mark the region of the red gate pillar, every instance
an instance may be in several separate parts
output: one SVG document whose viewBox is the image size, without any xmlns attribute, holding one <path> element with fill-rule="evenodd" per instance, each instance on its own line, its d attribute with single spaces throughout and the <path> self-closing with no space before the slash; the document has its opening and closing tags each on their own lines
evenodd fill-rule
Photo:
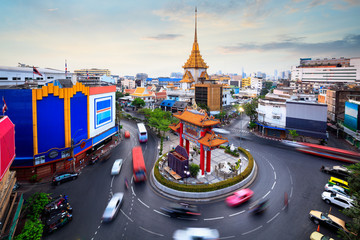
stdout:
<svg viewBox="0 0 360 240">
<path fill-rule="evenodd" d="M 186 150 L 188 155 L 189 155 L 189 151 L 190 147 L 189 140 L 186 140 Z"/>
<path fill-rule="evenodd" d="M 180 132 L 179 130 L 180 140 L 180 144 L 179 144 L 182 148 L 183 146 L 183 140 L 182 136 L 183 132 L 183 123 L 180 122 L 180 130 L 179 128 Z"/>
<path fill-rule="evenodd" d="M 204 171 L 205 169 L 204 165 L 205 159 L 204 149 L 202 144 L 200 144 L 200 164 L 201 174 L 204 175 Z M 205 135 L 205 131 L 203 131 L 200 133 L 201 137 L 204 137 Z"/>
<path fill-rule="evenodd" d="M 210 173 L 211 169 L 211 150 L 209 150 L 208 152 L 207 150 L 206 159 L 207 157 L 206 166 L 206 172 Z"/>
<path fill-rule="evenodd" d="M 201 174 L 204 175 L 204 163 L 205 157 L 203 145 L 201 143 L 200 148 L 200 164 Z"/>
</svg>

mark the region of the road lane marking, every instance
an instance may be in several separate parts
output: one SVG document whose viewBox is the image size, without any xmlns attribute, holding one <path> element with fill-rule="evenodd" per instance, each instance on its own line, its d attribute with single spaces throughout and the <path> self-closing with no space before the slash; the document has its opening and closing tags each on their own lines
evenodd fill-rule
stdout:
<svg viewBox="0 0 360 240">
<path fill-rule="evenodd" d="M 241 234 L 244 235 L 245 235 L 255 231 L 263 227 L 263 225 L 260 226 L 254 229 L 244 233 Z"/>
<path fill-rule="evenodd" d="M 140 203 L 141 203 L 148 208 L 150 207 L 147 205 L 138 198 L 137 198 Z"/>
<path fill-rule="evenodd" d="M 222 237 L 218 239 L 226 239 L 235 238 L 235 236 L 228 236 L 226 237 Z"/>
<path fill-rule="evenodd" d="M 213 218 L 209 218 L 203 220 L 205 221 L 207 221 L 216 220 L 223 219 L 225 217 L 217 217 Z"/>
<path fill-rule="evenodd" d="M 269 223 L 277 217 L 280 213 L 278 212 L 274 217 L 267 221 L 267 223 Z"/>
<path fill-rule="evenodd" d="M 164 216 L 170 217 L 170 216 L 166 214 L 161 212 L 154 209 L 152 210 L 155 211 L 155 212 L 160 214 Z"/>
<path fill-rule="evenodd" d="M 276 172 L 274 170 L 274 178 L 276 181 Z"/>
<path fill-rule="evenodd" d="M 271 191 L 268 191 L 267 194 L 266 194 L 262 197 L 263 199 L 269 194 L 270 194 Z"/>
<path fill-rule="evenodd" d="M 124 213 L 122 209 L 120 209 L 121 213 L 127 218 L 128 218 L 128 221 L 129 219 L 132 223 L 134 221 L 128 216 Z"/>
<path fill-rule="evenodd" d="M 140 226 L 139 227 L 139 228 L 149 233 L 159 236 L 164 237 L 164 235 L 162 234 L 156 233 L 146 229 Z"/>
<path fill-rule="evenodd" d="M 132 193 L 135 197 L 136 195 L 134 191 L 133 186 L 131 186 Z"/>
<path fill-rule="evenodd" d="M 273 190 L 276 184 L 276 180 L 273 184 L 272 188 L 271 189 Z"/>
<path fill-rule="evenodd" d="M 240 212 L 239 212 L 229 215 L 229 217 L 231 217 L 245 212 L 245 210 L 244 210 Z"/>
<path fill-rule="evenodd" d="M 290 198 L 292 197 L 293 191 L 293 187 L 291 187 Z"/>
<path fill-rule="evenodd" d="M 269 162 L 268 162 L 272 168 L 274 172 L 274 168 L 273 165 Z"/>
<path fill-rule="evenodd" d="M 185 220 L 193 221 L 197 221 L 200 219 L 192 218 L 184 218 L 178 217 L 178 219 Z"/>
<path fill-rule="evenodd" d="M 111 187 L 112 188 L 113 181 L 115 176 L 112 177 L 110 188 Z"/>
</svg>

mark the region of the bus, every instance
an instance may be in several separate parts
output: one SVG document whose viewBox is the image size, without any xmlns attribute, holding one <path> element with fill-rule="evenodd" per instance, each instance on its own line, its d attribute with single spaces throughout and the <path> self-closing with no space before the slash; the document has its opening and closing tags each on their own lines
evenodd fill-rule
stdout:
<svg viewBox="0 0 360 240">
<path fill-rule="evenodd" d="M 314 155 L 328 158 L 345 162 L 352 163 L 356 163 L 360 161 L 360 153 L 341 149 L 314 144 L 308 143 L 297 143 L 299 144 L 297 148 L 295 148 L 299 151 L 310 154 Z"/>
<path fill-rule="evenodd" d="M 144 124 L 145 123 L 139 123 L 137 124 L 138 130 L 139 142 L 144 143 L 142 142 L 147 142 L 148 138 L 148 136 L 146 128 Z"/>
<path fill-rule="evenodd" d="M 146 169 L 144 160 L 142 152 L 142 148 L 139 146 L 137 146 L 132 149 L 133 167 L 133 174 L 135 182 L 145 181 L 146 179 Z"/>
</svg>

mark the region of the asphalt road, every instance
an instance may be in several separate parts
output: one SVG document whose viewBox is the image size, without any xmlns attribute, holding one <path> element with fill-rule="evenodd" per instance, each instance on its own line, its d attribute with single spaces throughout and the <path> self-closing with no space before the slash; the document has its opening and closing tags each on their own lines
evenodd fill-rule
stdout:
<svg viewBox="0 0 360 240">
<path fill-rule="evenodd" d="M 123 140 L 121 144 L 113 150 L 111 157 L 108 161 L 84 168 L 80 176 L 77 180 L 54 187 L 42 186 L 42 190 L 56 194 L 65 194 L 69 196 L 69 200 L 74 209 L 72 222 L 50 235 L 45 239 L 171 239 L 175 230 L 190 227 L 205 227 L 218 229 L 222 239 L 308 239 L 311 233 L 318 227 L 309 220 L 309 210 L 329 211 L 330 206 L 321 200 L 321 194 L 329 176 L 319 171 L 321 165 L 338 165 L 338 162 L 303 154 L 283 145 L 279 142 L 260 138 L 248 132 L 246 126 L 249 121 L 245 118 L 235 122 L 226 128 L 232 134 L 226 135 L 231 143 L 249 150 L 254 157 L 258 165 L 258 176 L 250 187 L 254 192 L 253 198 L 248 202 L 236 208 L 227 207 L 223 199 L 212 202 L 196 203 L 202 215 L 191 218 L 171 218 L 162 212 L 160 208 L 175 200 L 161 197 L 149 186 L 149 182 L 138 184 L 131 183 L 131 188 L 126 190 L 124 184 L 124 177 L 131 179 L 132 172 L 131 151 L 132 147 L 139 144 L 137 139 L 135 123 L 122 121 L 125 129 L 130 130 L 131 138 Z M 111 195 L 116 192 L 125 192 L 124 204 L 116 219 L 110 224 L 101 223 L 101 217 Z M 157 157 L 157 138 L 150 133 L 148 143 L 141 145 L 143 150 L 148 176 Z M 269 199 L 269 207 L 263 214 L 256 216 L 249 212 L 249 206 L 259 199 Z M 110 172 L 113 162 L 122 157 L 125 161 L 119 176 L 111 177 Z M 331 212 L 336 216 L 343 217 L 338 208 L 333 206 Z M 289 197 L 289 206 L 284 208 L 284 197 L 285 191 Z M 335 234 L 321 227 L 321 233 L 336 237 Z"/>
</svg>

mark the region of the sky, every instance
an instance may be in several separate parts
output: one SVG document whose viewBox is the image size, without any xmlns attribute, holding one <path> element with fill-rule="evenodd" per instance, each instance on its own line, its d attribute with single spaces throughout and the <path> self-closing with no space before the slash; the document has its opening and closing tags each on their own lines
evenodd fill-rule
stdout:
<svg viewBox="0 0 360 240">
<path fill-rule="evenodd" d="M 291 66 L 298 65 L 300 58 L 360 57 L 360 0 L 202 0 L 95 0 L 0 0 L 0 66 L 16 66 L 21 63 L 43 68 L 64 69 L 66 58 L 69 70 L 92 68 L 109 69 L 112 74 L 123 76 L 146 72 L 151 77 L 168 77 L 173 72 L 184 72 L 182 67 L 189 57 L 194 39 L 195 6 L 198 11 L 198 41 L 201 55 L 209 67 L 207 71 L 210 75 L 219 72 L 241 74 L 243 68 L 246 73 L 261 71 L 273 75 L 275 69 L 279 71 L 290 70 Z"/>
</svg>

